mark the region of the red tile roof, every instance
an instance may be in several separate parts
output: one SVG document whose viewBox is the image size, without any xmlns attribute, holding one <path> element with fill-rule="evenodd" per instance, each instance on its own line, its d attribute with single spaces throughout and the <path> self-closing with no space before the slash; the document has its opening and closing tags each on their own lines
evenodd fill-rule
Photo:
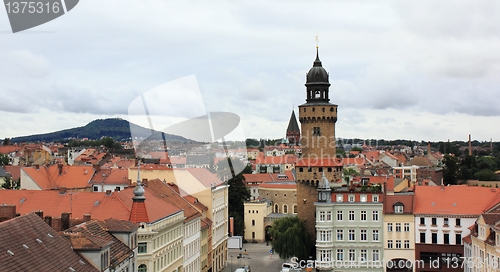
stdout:
<svg viewBox="0 0 500 272">
<path fill-rule="evenodd" d="M 148 210 L 146 206 L 145 201 L 133 201 L 131 210 L 130 212 L 129 221 L 135 223 L 145 222 L 149 222 L 148 211 Z"/>
<path fill-rule="evenodd" d="M 403 204 L 403 210 L 404 214 L 412 214 L 413 212 L 413 199 L 414 195 L 410 194 L 411 195 L 406 195 L 396 194 L 394 195 L 385 195 L 384 204 L 383 203 L 384 209 L 384 214 L 394 214 L 394 207 L 393 209 L 394 204 L 399 203 Z"/>
<path fill-rule="evenodd" d="M 156 170 L 171 170 L 172 168 L 168 166 L 159 164 L 141 164 L 141 171 Z M 135 170 L 136 170 L 139 168 L 136 166 L 132 167 L 129 168 Z"/>
<path fill-rule="evenodd" d="M 6 172 L 10 173 L 13 180 L 17 180 L 20 179 L 21 166 L 3 166 L 3 167 L 6 171 Z"/>
<path fill-rule="evenodd" d="M 209 188 L 213 185 L 215 184 L 217 186 L 223 184 L 223 183 L 217 176 L 206 169 L 204 168 L 186 168 L 185 170 L 187 171 L 193 176 L 202 184 L 207 188 Z M 176 171 L 183 171 L 181 170 L 173 170 Z"/>
<path fill-rule="evenodd" d="M 160 164 L 170 164 L 171 162 L 171 161 L 168 155 L 168 152 L 150 152 L 149 155 L 154 159 L 160 159 Z"/>
<path fill-rule="evenodd" d="M 172 165 L 179 164 L 186 164 L 186 159 L 188 158 L 184 157 L 180 157 L 174 156 L 176 157 L 171 157 L 170 160 Z"/>
<path fill-rule="evenodd" d="M 453 215 L 467 215 L 476 216 L 482 213 L 500 193 L 499 189 L 480 187 L 456 186 L 415 186 L 414 210 L 414 214 L 430 214 Z"/>
<path fill-rule="evenodd" d="M 58 189 L 62 187 L 69 188 L 86 188 L 91 186 L 90 181 L 94 174 L 95 170 L 90 166 L 62 166 L 62 171 L 59 175 L 59 165 L 52 165 L 47 168 L 42 166 L 38 170 L 34 167 L 25 167 L 21 169 L 43 190 Z"/>
<path fill-rule="evenodd" d="M 112 168 L 108 169 L 101 169 L 100 171 L 96 172 L 91 182 L 93 184 L 129 184 L 128 175 L 128 170 L 126 169 Z"/>
</svg>

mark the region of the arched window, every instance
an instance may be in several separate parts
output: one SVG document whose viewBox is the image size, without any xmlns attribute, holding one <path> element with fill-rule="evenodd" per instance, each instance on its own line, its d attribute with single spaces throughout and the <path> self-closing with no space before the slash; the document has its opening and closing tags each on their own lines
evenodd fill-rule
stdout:
<svg viewBox="0 0 500 272">
<path fill-rule="evenodd" d="M 288 213 L 288 206 L 285 204 L 283 207 L 283 213 L 286 214 Z"/>
<path fill-rule="evenodd" d="M 275 204 L 274 208 L 274 212 L 277 213 L 279 213 L 279 205 L 277 204 Z"/>
<path fill-rule="evenodd" d="M 252 226 L 255 226 L 255 220 L 252 220 Z"/>
<path fill-rule="evenodd" d="M 404 211 L 404 206 L 401 202 L 397 202 L 393 205 L 394 211 L 394 213 L 403 213 Z"/>
<path fill-rule="evenodd" d="M 293 205 L 293 213 L 296 214 L 297 214 L 297 205 L 295 205 L 297 204 Z"/>
<path fill-rule="evenodd" d="M 147 272 L 147 266 L 145 264 L 141 264 L 140 266 L 139 264 L 138 271 L 139 272 Z"/>
</svg>

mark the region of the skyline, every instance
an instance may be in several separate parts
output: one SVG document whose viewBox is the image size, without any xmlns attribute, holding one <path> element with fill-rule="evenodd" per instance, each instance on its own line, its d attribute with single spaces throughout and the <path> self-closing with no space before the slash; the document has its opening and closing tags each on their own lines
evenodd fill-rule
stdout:
<svg viewBox="0 0 500 272">
<path fill-rule="evenodd" d="M 84 125 L 95 119 L 118 117 L 134 122 L 126 110 L 135 98 L 157 86 L 189 76 L 195 75 L 206 111 L 225 111 L 239 114 L 245 138 L 283 138 L 293 108 L 298 115 L 297 106 L 306 102 L 305 76 L 316 56 L 316 32 L 319 36 L 319 56 L 330 77 L 330 102 L 339 106 L 336 134 L 340 138 L 430 141 L 467 141 L 469 133 L 477 141 L 500 141 L 500 129 L 493 126 L 500 121 L 500 82 L 496 76 L 500 69 L 500 40 L 498 36 L 500 3 L 493 1 L 467 2 L 445 1 L 437 3 L 430 1 L 416 3 L 344 1 L 290 2 L 238 2 L 218 1 L 214 4 L 191 1 L 176 3 L 153 0 L 146 2 L 131 0 L 125 5 L 115 0 L 104 2 L 90 0 L 80 3 L 70 12 L 50 22 L 16 34 L 11 33 L 6 12 L 0 11 L 0 88 L 2 121 L 0 139 L 45 133 Z M 171 108 L 182 115 L 174 118 L 177 122 L 191 118 L 189 104 L 177 103 Z M 176 99 L 182 100 L 182 94 L 175 93 Z"/>
</svg>

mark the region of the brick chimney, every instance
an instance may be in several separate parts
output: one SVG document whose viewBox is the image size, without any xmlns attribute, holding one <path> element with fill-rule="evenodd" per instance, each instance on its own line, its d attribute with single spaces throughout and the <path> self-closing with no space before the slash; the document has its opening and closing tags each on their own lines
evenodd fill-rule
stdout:
<svg viewBox="0 0 500 272">
<path fill-rule="evenodd" d="M 48 216 L 48 215 L 44 217 L 44 221 L 50 226 L 52 227 L 52 216 Z"/>
<path fill-rule="evenodd" d="M 84 222 L 87 222 L 91 220 L 91 215 L 89 214 L 84 214 L 83 217 Z"/>
<path fill-rule="evenodd" d="M 39 216 L 39 217 L 43 219 L 43 211 L 41 210 L 37 210 L 39 211 L 35 211 L 35 214 Z"/>
<path fill-rule="evenodd" d="M 57 230 L 57 232 L 62 230 L 61 227 L 61 218 L 59 217 L 54 217 L 52 220 L 52 227 L 56 232 Z"/>
<path fill-rule="evenodd" d="M 61 215 L 61 230 L 65 230 L 70 228 L 70 219 L 71 213 L 65 212 L 64 211 Z"/>
<path fill-rule="evenodd" d="M 62 175 L 63 169 L 63 165 L 59 163 L 58 166 L 58 171 L 59 175 Z"/>
<path fill-rule="evenodd" d="M 0 222 L 8 220 L 16 217 L 16 207 L 15 205 L 11 205 L 3 204 L 4 205 L 0 205 Z"/>
<path fill-rule="evenodd" d="M 231 217 L 229 219 L 229 236 L 231 236 L 232 237 L 234 233 L 234 219 L 235 218 Z"/>
</svg>

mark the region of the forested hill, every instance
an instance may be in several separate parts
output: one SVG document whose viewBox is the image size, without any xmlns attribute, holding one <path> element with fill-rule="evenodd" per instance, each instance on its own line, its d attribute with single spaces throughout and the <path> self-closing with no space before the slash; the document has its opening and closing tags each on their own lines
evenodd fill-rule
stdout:
<svg viewBox="0 0 500 272">
<path fill-rule="evenodd" d="M 191 142 L 193 141 L 180 136 L 169 134 L 165 134 L 154 130 L 153 136 L 151 136 L 151 130 L 129 122 L 126 120 L 118 118 L 110 118 L 108 119 L 98 119 L 91 122 L 84 126 L 49 133 L 26 136 L 12 138 L 10 141 L 13 143 L 26 142 L 64 142 L 76 138 L 80 139 L 87 138 L 92 140 L 96 140 L 102 137 L 110 137 L 118 141 L 127 140 L 131 138 L 131 127 L 134 132 L 134 136 L 152 139 L 160 139 L 164 138 L 167 142 Z"/>
</svg>

